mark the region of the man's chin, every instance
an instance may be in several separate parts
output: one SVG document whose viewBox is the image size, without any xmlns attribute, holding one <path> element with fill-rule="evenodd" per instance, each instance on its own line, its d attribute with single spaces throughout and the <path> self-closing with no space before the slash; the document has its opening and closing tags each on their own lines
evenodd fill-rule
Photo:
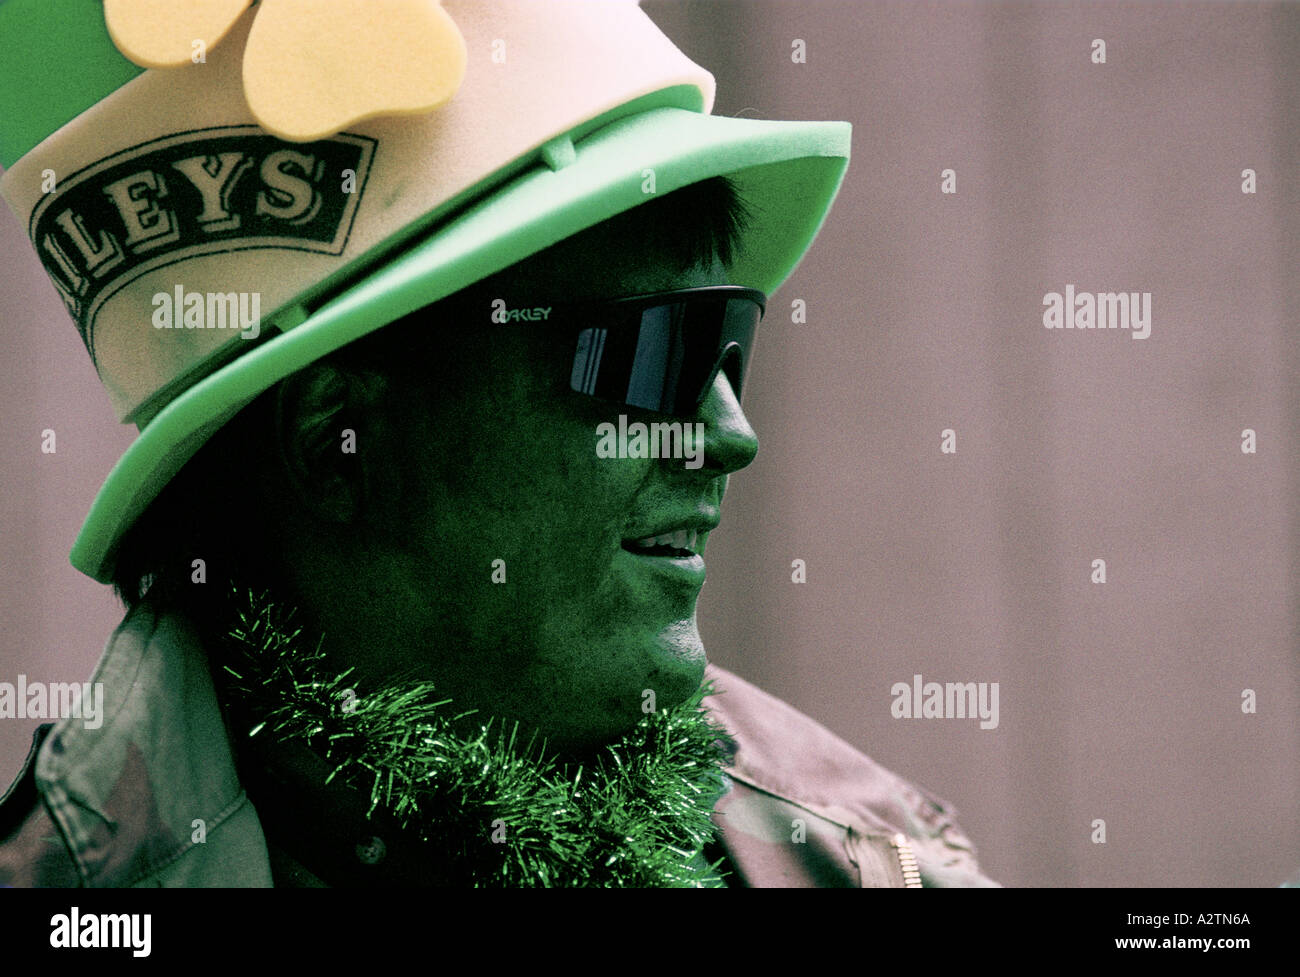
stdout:
<svg viewBox="0 0 1300 977">
<path fill-rule="evenodd" d="M 655 643 L 652 660 L 642 679 L 628 686 L 616 699 L 606 700 L 609 709 L 600 725 L 580 731 L 570 728 L 568 737 L 553 730 L 549 739 L 555 751 L 568 758 L 585 759 L 629 733 L 647 715 L 671 709 L 683 703 L 696 693 L 703 679 L 707 662 L 702 642 L 692 628 L 694 640 L 682 640 L 688 636 L 680 630 L 670 639 L 664 634 Z"/>
<path fill-rule="evenodd" d="M 642 693 L 642 712 L 649 712 L 656 708 L 670 708 L 683 702 L 695 692 L 703 680 L 707 660 L 704 646 L 693 617 L 691 620 L 679 622 L 664 629 L 655 637 L 654 668 Z"/>
</svg>

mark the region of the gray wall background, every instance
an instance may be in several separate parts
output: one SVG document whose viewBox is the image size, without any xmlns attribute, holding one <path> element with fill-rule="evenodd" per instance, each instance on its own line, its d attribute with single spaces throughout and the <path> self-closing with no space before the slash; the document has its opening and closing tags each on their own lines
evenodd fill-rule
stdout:
<svg viewBox="0 0 1300 977">
<path fill-rule="evenodd" d="M 745 401 L 763 445 L 755 465 L 733 479 L 711 554 L 700 619 L 712 657 L 809 713 L 854 745 L 953 803 L 991 876 L 1011 885 L 1275 885 L 1300 868 L 1300 684 L 1297 666 L 1297 464 L 1300 292 L 1295 282 L 1300 244 L 1300 4 L 903 3 L 644 0 L 644 10 L 719 82 L 718 114 L 854 122 L 854 156 L 841 197 L 814 249 L 771 304 Z M 95 490 L 134 432 L 117 426 L 74 329 L 7 208 L 0 232 L 0 681 L 86 678 L 120 614 L 108 590 L 72 571 L 65 556 Z M 1069 283 L 1084 291 L 1152 291 L 1152 337 L 1043 329 L 1041 297 Z M 1000 724 L 891 718 L 890 686 L 919 672 L 927 681 L 1000 682 Z M 34 721 L 0 721 L 0 781 L 16 774 Z M 42 429 L 57 430 L 58 454 L 40 454 Z M 957 170 L 957 195 L 939 193 L 943 168 Z M 957 455 L 939 453 L 942 429 L 957 431 Z M 1092 39 L 1106 40 L 1107 64 L 1089 63 Z M 1090 583 L 1092 559 L 1106 559 L 1108 583 Z M 1258 454 L 1241 453 L 1240 432 L 1257 430 Z M 1244 168 L 1257 170 L 1258 194 L 1240 193 Z M 789 322 L 794 298 L 807 301 L 807 324 Z M 792 559 L 807 561 L 808 583 L 791 583 Z M 1244 688 L 1258 693 L 1258 713 L 1241 713 Z M 793 39 L 807 42 L 807 64 L 791 63 Z M 1106 819 L 1107 843 L 1090 842 L 1095 818 Z"/>
</svg>

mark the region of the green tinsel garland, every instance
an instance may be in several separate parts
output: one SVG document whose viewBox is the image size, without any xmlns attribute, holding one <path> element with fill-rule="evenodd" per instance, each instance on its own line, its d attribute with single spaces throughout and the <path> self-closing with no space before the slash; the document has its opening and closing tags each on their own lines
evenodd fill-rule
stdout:
<svg viewBox="0 0 1300 977">
<path fill-rule="evenodd" d="M 237 703 L 240 714 L 262 718 L 248 735 L 303 744 L 327 761 L 334 777 L 370 796 L 370 813 L 381 807 L 429 846 L 467 886 L 595 886 L 692 887 L 720 885 L 718 865 L 708 865 L 701 852 L 716 832 L 710 814 L 722 788 L 728 741 L 701 706 L 707 687 L 676 707 L 649 714 L 586 769 L 559 763 L 534 742 L 524 744 L 487 721 L 470 737 L 452 730 L 456 716 L 428 682 L 409 682 L 349 696 L 348 671 L 328 679 L 321 650 L 302 647 L 303 629 L 293 626 L 293 613 L 253 594 L 234 590 L 222 685 L 228 705 Z M 493 822 L 502 822 L 504 841 L 491 841 Z"/>
</svg>

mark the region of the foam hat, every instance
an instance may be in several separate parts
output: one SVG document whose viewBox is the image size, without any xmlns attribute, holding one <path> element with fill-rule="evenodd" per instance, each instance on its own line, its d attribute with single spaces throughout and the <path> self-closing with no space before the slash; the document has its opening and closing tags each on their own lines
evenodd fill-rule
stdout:
<svg viewBox="0 0 1300 977">
<path fill-rule="evenodd" d="M 82 337 L 119 419 L 141 432 L 108 475 L 71 550 L 72 565 L 100 581 L 111 580 L 117 544 L 168 481 L 218 428 L 274 382 L 347 343 L 648 199 L 717 175 L 733 178 L 755 217 L 728 272 L 731 282 L 771 292 L 787 278 L 817 233 L 848 165 L 850 125 L 843 122 L 781 122 L 711 116 L 714 78 L 680 52 L 635 4 L 620 0 L 0 0 L 0 193 L 19 217 Z M 257 295 L 258 327 L 234 328 L 238 298 Z M 192 295 L 207 296 L 207 317 L 183 317 Z"/>
</svg>

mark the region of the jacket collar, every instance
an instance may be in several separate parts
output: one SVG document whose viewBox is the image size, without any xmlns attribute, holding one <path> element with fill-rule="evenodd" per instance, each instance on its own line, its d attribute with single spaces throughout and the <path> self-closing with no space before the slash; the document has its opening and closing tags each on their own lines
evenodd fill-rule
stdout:
<svg viewBox="0 0 1300 977">
<path fill-rule="evenodd" d="M 194 629 L 177 613 L 160 613 L 145 599 L 132 610 L 110 638 L 90 682 L 103 687 L 103 722 L 93 729 L 81 718 L 64 718 L 48 736 L 37 758 L 34 776 L 87 886 L 130 886 L 183 856 L 245 803 L 206 659 Z"/>
</svg>

